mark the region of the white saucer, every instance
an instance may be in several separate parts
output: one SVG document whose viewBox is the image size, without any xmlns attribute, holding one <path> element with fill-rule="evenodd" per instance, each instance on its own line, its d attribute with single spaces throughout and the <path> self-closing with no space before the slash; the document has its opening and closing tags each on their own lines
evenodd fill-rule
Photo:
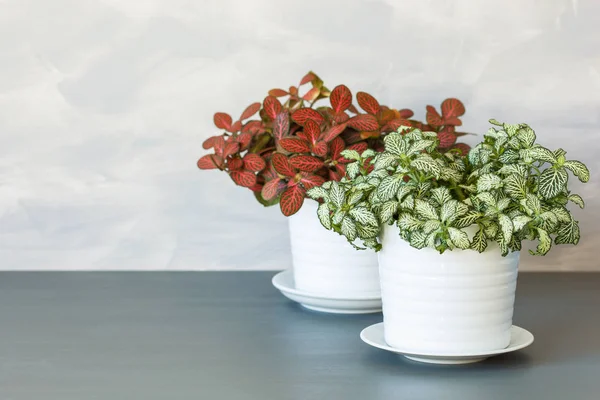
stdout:
<svg viewBox="0 0 600 400">
<path fill-rule="evenodd" d="M 381 312 L 382 307 L 381 296 L 376 294 L 370 295 L 358 296 L 351 298 L 342 298 L 302 291 L 295 288 L 292 270 L 287 270 L 279 273 L 273 277 L 272 282 L 275 287 L 282 292 L 283 295 L 292 300 L 299 303 L 305 308 L 321 312 L 343 314 L 364 314 Z"/>
<path fill-rule="evenodd" d="M 534 336 L 528 331 L 522 328 L 513 325 L 511 329 L 511 338 L 509 346 L 507 348 L 479 353 L 441 354 L 435 354 L 426 352 L 420 353 L 416 353 L 413 351 L 390 347 L 385 341 L 384 336 L 384 323 L 377 323 L 366 328 L 361 332 L 360 336 L 363 341 L 370 345 L 381 349 L 400 354 L 409 359 L 425 363 L 438 364 L 463 364 L 479 362 L 492 356 L 515 351 L 529 346 L 534 340 Z"/>
</svg>

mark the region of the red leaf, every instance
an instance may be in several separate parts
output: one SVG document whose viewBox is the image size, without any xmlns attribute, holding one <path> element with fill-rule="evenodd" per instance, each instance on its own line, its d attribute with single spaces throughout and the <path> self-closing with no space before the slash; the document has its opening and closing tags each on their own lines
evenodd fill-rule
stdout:
<svg viewBox="0 0 600 400">
<path fill-rule="evenodd" d="M 414 114 L 414 113 L 412 110 L 408 109 L 400 109 L 399 112 L 400 116 L 405 119 L 411 118 Z"/>
<path fill-rule="evenodd" d="M 252 190 L 250 191 L 257 192 L 261 192 L 264 185 L 257 183 L 248 189 Z"/>
<path fill-rule="evenodd" d="M 347 149 L 356 151 L 360 154 L 362 154 L 368 148 L 368 144 L 364 142 L 360 142 L 347 147 Z"/>
<path fill-rule="evenodd" d="M 355 114 L 358 114 L 359 112 L 355 106 L 354 105 L 350 105 L 348 108 L 349 111 Z"/>
<path fill-rule="evenodd" d="M 229 130 L 228 128 L 228 131 L 234 133 L 234 132 L 238 132 L 241 130 L 242 126 L 241 121 L 240 122 L 239 120 L 234 123 L 233 124 Z"/>
<path fill-rule="evenodd" d="M 319 138 L 321 134 L 321 130 L 319 124 L 311 119 L 307 119 L 305 123 L 304 128 L 304 133 L 308 139 L 310 143 L 314 144 L 315 143 L 316 143 Z"/>
<path fill-rule="evenodd" d="M 286 187 L 286 183 L 279 178 L 276 178 L 266 182 L 262 189 L 261 194 L 265 200 L 271 200 L 278 196 Z"/>
<path fill-rule="evenodd" d="M 379 130 L 379 125 L 377 120 L 374 116 L 367 114 L 361 114 L 363 115 L 358 115 L 349 119 L 347 125 L 352 128 L 359 131 L 370 131 Z"/>
<path fill-rule="evenodd" d="M 223 158 L 226 158 L 234 154 L 239 151 L 239 144 L 236 142 L 228 142 L 225 146 L 223 153 Z"/>
<path fill-rule="evenodd" d="M 344 112 L 338 112 L 340 113 L 336 113 L 332 114 L 332 119 L 338 124 L 340 124 L 346 122 L 350 117 Z"/>
<path fill-rule="evenodd" d="M 441 106 L 442 114 L 444 118 L 457 117 L 462 116 L 465 112 L 465 108 L 462 102 L 455 98 L 448 98 L 442 102 Z"/>
<path fill-rule="evenodd" d="M 218 113 L 215 113 L 213 119 L 214 123 L 218 128 L 223 129 L 230 129 L 231 127 L 232 121 L 232 117 L 228 114 L 220 112 L 216 112 Z"/>
<path fill-rule="evenodd" d="M 230 171 L 238 171 L 243 169 L 244 163 L 241 158 L 229 158 L 227 162 L 227 166 Z"/>
<path fill-rule="evenodd" d="M 324 157 L 326 156 L 328 151 L 328 147 L 326 142 L 321 141 L 314 144 L 314 145 L 312 149 L 313 153 L 318 156 L 320 157 Z"/>
<path fill-rule="evenodd" d="M 457 138 L 453 133 L 445 131 L 442 131 L 437 134 L 437 136 L 440 141 L 439 147 L 442 148 L 448 148 L 451 146 L 456 142 Z"/>
<path fill-rule="evenodd" d="M 304 100 L 312 102 L 313 101 L 318 97 L 320 93 L 320 89 L 316 87 L 315 87 L 311 89 L 305 94 L 302 97 Z"/>
<path fill-rule="evenodd" d="M 261 121 L 249 121 L 243 126 L 242 131 L 244 133 L 249 133 L 253 135 L 257 134 L 262 133 L 265 131 L 263 125 Z"/>
<path fill-rule="evenodd" d="M 244 166 L 247 170 L 255 172 L 260 172 L 266 167 L 266 163 L 262 157 L 257 154 L 249 153 L 244 156 L 243 161 Z"/>
<path fill-rule="evenodd" d="M 237 185 L 250 188 L 256 184 L 256 176 L 254 173 L 247 171 L 234 171 L 230 173 L 232 179 Z"/>
<path fill-rule="evenodd" d="M 374 131 L 364 131 L 360 132 L 360 138 L 364 140 L 365 139 L 374 138 L 378 138 L 381 136 L 381 132 L 378 130 Z"/>
<path fill-rule="evenodd" d="M 337 85 L 333 90 L 330 95 L 330 101 L 333 108 L 336 113 L 343 111 L 349 108 L 352 104 L 352 95 L 349 89 L 344 85 Z"/>
<path fill-rule="evenodd" d="M 441 117 L 437 111 L 433 106 L 428 105 L 426 108 L 427 109 L 426 118 L 428 124 L 434 127 L 438 127 L 442 125 L 443 125 L 443 123 Z"/>
<path fill-rule="evenodd" d="M 309 108 L 302 108 L 295 111 L 292 115 L 292 119 L 297 123 L 302 126 L 306 123 L 306 121 L 310 119 L 318 123 L 323 122 L 324 118 L 320 113 L 313 109 Z"/>
<path fill-rule="evenodd" d="M 313 172 L 323 167 L 324 163 L 321 159 L 308 155 L 297 155 L 289 158 L 289 163 L 294 167 L 301 171 L 309 172 Z"/>
<path fill-rule="evenodd" d="M 449 118 L 444 118 L 443 123 L 444 121 L 444 125 L 455 126 L 460 126 L 462 125 L 462 121 L 459 118 L 455 117 L 451 117 Z"/>
<path fill-rule="evenodd" d="M 290 95 L 295 96 L 297 96 L 298 92 L 298 88 L 294 86 L 290 86 L 289 89 L 289 91 Z"/>
<path fill-rule="evenodd" d="M 267 168 L 262 171 L 260 175 L 266 180 L 271 180 L 279 177 L 273 166 L 270 159 L 269 158 Z"/>
<path fill-rule="evenodd" d="M 280 174 L 289 177 L 293 177 L 296 175 L 296 171 L 293 168 L 290 162 L 286 156 L 280 153 L 274 153 L 271 159 L 271 162 L 275 170 Z"/>
<path fill-rule="evenodd" d="M 308 190 L 316 186 L 321 186 L 324 182 L 325 184 L 325 180 L 323 177 L 316 175 L 304 172 L 301 172 L 301 181 L 305 189 Z"/>
<path fill-rule="evenodd" d="M 330 146 L 331 158 L 334 160 L 339 160 L 341 156 L 340 153 L 344 150 L 345 146 L 344 140 L 338 137 L 337 137 L 330 143 L 329 148 Z"/>
<path fill-rule="evenodd" d="M 289 94 L 288 92 L 282 89 L 272 89 L 267 93 L 271 96 L 277 97 L 281 97 L 285 96 Z"/>
<path fill-rule="evenodd" d="M 383 132 L 393 132 L 397 131 L 399 127 L 404 126 L 410 126 L 412 125 L 410 121 L 405 119 L 394 119 L 385 125 L 381 130 Z"/>
<path fill-rule="evenodd" d="M 273 130 L 273 134 L 277 139 L 281 139 L 289 133 L 289 125 L 290 125 L 288 113 L 286 111 L 281 113 L 277 114 L 275 118 Z"/>
<path fill-rule="evenodd" d="M 337 171 L 331 170 L 329 170 L 329 180 L 335 181 L 339 181 L 342 179 L 343 175 L 340 175 Z"/>
<path fill-rule="evenodd" d="M 305 191 L 302 187 L 298 186 L 292 186 L 285 191 L 281 196 L 280 203 L 280 208 L 282 212 L 285 216 L 290 216 L 296 213 L 301 207 L 304 201 Z"/>
<path fill-rule="evenodd" d="M 311 151 L 310 146 L 308 142 L 304 139 L 291 137 L 280 139 L 279 143 L 281 147 L 285 150 L 289 152 L 296 153 L 307 153 Z"/>
<path fill-rule="evenodd" d="M 243 112 L 240 117 L 240 120 L 244 120 L 249 118 L 256 114 L 260 109 L 261 108 L 261 104 L 259 102 L 255 102 L 248 106 Z"/>
<path fill-rule="evenodd" d="M 466 156 L 471 148 L 470 146 L 464 143 L 456 143 L 452 148 L 452 149 L 456 149 L 460 151 L 462 156 Z"/>
<path fill-rule="evenodd" d="M 365 92 L 358 92 L 356 96 L 357 97 L 357 101 L 360 107 L 365 111 L 370 114 L 374 115 L 378 113 L 380 109 L 380 105 L 378 101 L 374 97 L 369 94 Z"/>
<path fill-rule="evenodd" d="M 346 165 L 342 164 L 343 163 L 339 163 L 335 165 L 335 167 L 337 171 L 341 176 L 345 176 L 346 174 Z"/>
<path fill-rule="evenodd" d="M 308 72 L 301 80 L 299 85 L 303 85 L 311 81 L 315 78 L 315 76 L 312 72 Z"/>
<path fill-rule="evenodd" d="M 198 161 L 197 164 L 198 168 L 206 170 L 210 169 L 214 169 L 221 168 L 223 165 L 223 160 L 220 156 L 212 154 L 202 156 Z"/>
<path fill-rule="evenodd" d="M 225 138 L 222 136 L 217 136 L 216 138 L 215 136 L 214 147 L 215 151 L 218 155 L 222 155 L 225 145 Z"/>
<path fill-rule="evenodd" d="M 268 96 L 264 99 L 263 104 L 263 108 L 268 116 L 272 119 L 274 120 L 280 112 L 282 107 L 281 103 L 279 101 L 276 97 L 272 96 Z"/>
<path fill-rule="evenodd" d="M 207 150 L 214 147 L 215 146 L 215 142 L 220 136 L 213 136 L 211 137 L 210 137 L 203 142 L 202 147 Z"/>
<path fill-rule="evenodd" d="M 336 125 L 332 126 L 328 131 L 324 132 L 323 136 L 323 140 L 326 142 L 330 142 L 339 136 L 346 128 L 346 124 L 344 123 L 345 124 Z"/>
<path fill-rule="evenodd" d="M 235 139 L 240 146 L 240 150 L 246 150 L 251 142 L 253 136 L 249 133 L 242 133 Z"/>
<path fill-rule="evenodd" d="M 347 129 L 347 131 L 343 133 L 343 137 L 346 143 L 350 144 L 358 142 L 362 140 L 360 132 L 352 130 L 348 131 Z"/>
</svg>

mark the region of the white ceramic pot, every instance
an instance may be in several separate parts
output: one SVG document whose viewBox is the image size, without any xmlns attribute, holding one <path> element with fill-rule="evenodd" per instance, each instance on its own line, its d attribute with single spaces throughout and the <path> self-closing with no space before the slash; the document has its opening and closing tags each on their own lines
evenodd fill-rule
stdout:
<svg viewBox="0 0 600 400">
<path fill-rule="evenodd" d="M 400 237 L 397 226 L 386 226 L 383 231 L 382 240 L 383 249 L 378 253 L 383 307 L 385 340 L 389 346 L 423 352 L 437 352 L 441 354 L 491 351 L 506 348 L 510 341 L 519 258 L 519 252 L 514 252 L 503 258 L 496 243 L 489 243 L 487 249 L 482 254 L 472 250 L 452 250 L 440 254 L 435 249 L 426 248 L 419 250 L 412 247 Z"/>
<path fill-rule="evenodd" d="M 316 212 L 319 203 L 310 199 L 306 199 L 301 209 L 295 214 L 288 218 L 289 224 L 294 280 L 296 289 L 312 293 L 341 298 L 370 297 L 380 297 L 378 262 L 376 253 L 370 250 L 358 251 L 347 242 L 346 238 L 334 232 L 326 230 L 319 221 Z"/>
</svg>

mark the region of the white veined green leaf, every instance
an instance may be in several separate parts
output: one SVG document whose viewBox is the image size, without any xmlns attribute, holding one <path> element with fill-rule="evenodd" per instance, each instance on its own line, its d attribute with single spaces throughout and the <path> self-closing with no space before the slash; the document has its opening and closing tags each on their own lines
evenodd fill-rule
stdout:
<svg viewBox="0 0 600 400">
<path fill-rule="evenodd" d="M 539 178 L 539 186 L 538 190 L 541 195 L 547 199 L 549 199 L 557 195 L 564 190 L 565 190 L 568 179 L 568 175 L 566 171 L 561 168 L 559 169 L 549 168 L 542 172 Z"/>
<path fill-rule="evenodd" d="M 404 213 L 399 216 L 398 222 L 398 226 L 403 230 L 413 231 L 419 229 L 423 226 L 423 222 L 412 215 L 408 213 Z"/>
<path fill-rule="evenodd" d="M 348 204 L 350 205 L 354 205 L 359 203 L 362 199 L 364 194 L 365 193 L 359 190 L 349 195 Z"/>
<path fill-rule="evenodd" d="M 498 159 L 501 163 L 506 164 L 510 164 L 516 162 L 519 158 L 519 153 L 516 151 L 512 149 L 507 149 Z"/>
<path fill-rule="evenodd" d="M 339 225 L 342 221 L 346 215 L 348 213 L 345 211 L 340 209 L 340 210 L 335 211 L 332 218 L 332 223 L 335 225 Z"/>
<path fill-rule="evenodd" d="M 476 211 L 470 211 L 461 217 L 456 219 L 453 224 L 456 228 L 462 228 L 470 226 L 474 224 L 482 215 L 482 214 Z"/>
<path fill-rule="evenodd" d="M 349 212 L 350 216 L 360 224 L 365 225 L 379 226 L 376 216 L 371 211 L 364 207 L 358 207 L 350 210 Z"/>
<path fill-rule="evenodd" d="M 534 130 L 529 127 L 529 126 L 525 126 L 518 129 L 516 138 L 526 147 L 531 147 L 535 143 L 536 137 Z"/>
<path fill-rule="evenodd" d="M 394 201 L 388 201 L 384 203 L 383 203 L 380 210 L 378 214 L 381 222 L 385 224 L 389 223 L 393 218 L 394 214 L 397 212 L 398 208 L 398 202 Z"/>
<path fill-rule="evenodd" d="M 457 182 L 463 181 L 462 180 L 463 174 L 457 170 L 447 167 L 442 167 L 440 171 L 440 179 L 448 181 Z"/>
<path fill-rule="evenodd" d="M 541 222 L 540 227 L 545 230 L 550 232 L 554 231 L 556 227 L 558 224 L 558 219 L 554 213 L 550 211 L 546 211 L 539 215 Z"/>
<path fill-rule="evenodd" d="M 327 191 L 322 187 L 316 186 L 307 191 L 307 195 L 311 198 L 316 200 L 319 199 L 324 199 L 325 201 L 329 201 L 329 195 Z"/>
<path fill-rule="evenodd" d="M 359 175 L 360 171 L 360 166 L 358 162 L 354 162 L 349 164 L 348 163 L 346 171 L 348 176 L 351 178 L 349 179 L 354 179 Z"/>
<path fill-rule="evenodd" d="M 423 224 L 422 229 L 424 233 L 428 234 L 434 231 L 437 231 L 441 226 L 441 225 L 440 221 L 436 220 L 428 220 Z"/>
<path fill-rule="evenodd" d="M 497 210 L 500 212 L 504 211 L 510 204 L 511 203 L 511 199 L 507 198 L 503 198 L 499 200 L 497 204 Z"/>
<path fill-rule="evenodd" d="M 426 219 L 438 219 L 438 215 L 436 210 L 431 204 L 426 201 L 419 199 L 415 199 L 415 211 L 421 218 Z"/>
<path fill-rule="evenodd" d="M 341 208 L 344 203 L 345 199 L 345 194 L 343 189 L 338 183 L 338 182 L 333 181 L 331 186 L 330 193 L 329 191 L 330 200 L 335 206 L 339 208 L 340 206 Z"/>
<path fill-rule="evenodd" d="M 487 137 L 495 139 L 499 136 L 498 135 L 499 131 L 492 127 L 490 127 L 486 133 L 485 132 L 484 137 Z M 504 135 L 506 135 L 505 132 Z"/>
<path fill-rule="evenodd" d="M 409 243 L 412 247 L 419 249 L 426 247 L 426 240 L 427 236 L 423 232 L 416 230 L 418 231 L 415 231 L 411 232 L 410 236 Z"/>
<path fill-rule="evenodd" d="M 456 213 L 458 201 L 454 200 L 448 200 L 450 201 L 443 202 L 441 205 L 440 217 L 442 222 L 451 222 L 450 219 L 455 219 L 456 217 Z"/>
<path fill-rule="evenodd" d="M 318 206 L 317 213 L 319 220 L 324 227 L 329 230 L 332 228 L 331 220 L 330 215 L 330 211 L 329 207 L 327 203 L 323 203 Z"/>
<path fill-rule="evenodd" d="M 429 147 L 435 143 L 435 141 L 431 140 L 419 140 L 412 144 L 408 150 L 407 153 L 409 155 L 417 154 Z"/>
<path fill-rule="evenodd" d="M 477 188 L 476 189 L 476 185 L 472 184 L 470 185 L 459 185 L 459 187 L 468 191 L 469 192 L 476 192 Z"/>
<path fill-rule="evenodd" d="M 377 154 L 377 152 L 372 149 L 368 149 L 362 152 L 361 157 L 363 159 L 365 159 L 376 156 Z"/>
<path fill-rule="evenodd" d="M 479 177 L 477 181 L 477 190 L 481 192 L 485 192 L 494 189 L 496 189 L 502 186 L 502 181 L 500 177 L 492 173 L 488 173 Z"/>
<path fill-rule="evenodd" d="M 359 161 L 362 158 L 356 150 L 349 149 L 345 149 L 347 150 L 343 150 L 340 154 L 344 157 L 349 160 Z"/>
<path fill-rule="evenodd" d="M 497 237 L 499 230 L 498 223 L 497 225 L 495 222 L 491 222 L 484 226 L 484 230 L 487 237 L 491 239 L 493 239 Z"/>
<path fill-rule="evenodd" d="M 507 143 L 506 147 L 507 147 L 514 150 L 518 150 L 522 147 L 521 144 L 517 138 L 518 137 L 511 137 Z"/>
<path fill-rule="evenodd" d="M 526 207 L 530 209 L 534 214 L 539 214 L 541 211 L 541 203 L 539 199 L 533 194 L 529 193 L 524 203 L 525 203 Z"/>
<path fill-rule="evenodd" d="M 407 145 L 403 138 L 400 134 L 396 133 L 391 133 L 384 138 L 384 142 L 385 150 L 390 153 L 395 154 L 393 155 L 399 156 L 406 153 Z"/>
<path fill-rule="evenodd" d="M 551 210 L 556 216 L 558 221 L 563 223 L 567 223 L 571 221 L 572 219 L 571 215 L 567 209 L 563 207 L 556 207 Z"/>
<path fill-rule="evenodd" d="M 498 220 L 502 233 L 504 240 L 504 241 L 508 243 L 511 239 L 513 232 L 513 224 L 511 218 L 504 214 L 499 214 L 498 216 Z"/>
<path fill-rule="evenodd" d="M 373 189 L 375 187 L 370 184 L 366 182 L 362 182 L 355 185 L 354 188 L 357 190 L 363 190 L 361 191 Z"/>
<path fill-rule="evenodd" d="M 580 195 L 576 194 L 572 194 L 568 196 L 568 200 L 569 200 L 579 206 L 579 207 L 583 209 L 585 206 L 584 200 L 583 199 Z"/>
<path fill-rule="evenodd" d="M 462 230 L 452 227 L 448 227 L 448 231 L 450 239 L 455 247 L 462 249 L 469 249 L 470 245 L 469 239 L 467 233 Z"/>
<path fill-rule="evenodd" d="M 505 135 L 501 135 L 503 136 L 498 137 L 495 142 L 494 147 L 497 152 L 499 152 L 502 147 L 508 142 L 508 137 Z"/>
<path fill-rule="evenodd" d="M 415 188 L 419 195 L 424 195 L 428 193 L 429 193 L 430 189 L 431 189 L 432 185 L 431 181 L 427 181 L 423 182 L 420 182 L 416 184 Z"/>
<path fill-rule="evenodd" d="M 489 161 L 492 154 L 492 151 L 485 148 L 481 150 L 479 156 L 482 164 L 487 164 Z"/>
<path fill-rule="evenodd" d="M 505 193 L 509 194 L 512 198 L 517 199 L 522 199 L 526 198 L 527 192 L 527 184 L 526 180 L 523 175 L 517 174 L 513 174 L 504 179 L 504 189 Z"/>
<path fill-rule="evenodd" d="M 539 237 L 539 243 L 537 247 L 535 252 L 530 251 L 532 255 L 543 255 L 547 254 L 550 249 L 552 244 L 552 240 L 548 233 L 544 230 L 539 228 L 535 229 L 537 230 Z"/>
<path fill-rule="evenodd" d="M 381 248 L 381 243 L 380 245 L 376 238 L 371 238 L 373 239 L 364 239 L 363 242 L 365 246 L 376 251 L 379 251 Z"/>
<path fill-rule="evenodd" d="M 484 202 L 488 207 L 491 207 L 496 208 L 497 202 L 495 197 L 489 192 L 482 192 L 477 195 L 477 198 Z"/>
<path fill-rule="evenodd" d="M 520 127 L 520 125 L 518 124 L 510 124 L 504 123 L 503 126 L 504 131 L 510 136 L 515 136 L 517 132 L 517 131 Z"/>
<path fill-rule="evenodd" d="M 409 195 L 404 198 L 404 200 L 400 203 L 400 207 L 404 209 L 413 209 L 415 205 L 414 198 L 412 195 Z"/>
<path fill-rule="evenodd" d="M 522 246 L 521 244 L 522 238 L 519 238 L 515 235 L 514 234 L 511 240 L 508 245 L 509 245 L 509 248 L 513 251 L 521 251 Z"/>
<path fill-rule="evenodd" d="M 557 161 L 557 159 L 553 153 L 553 152 L 548 149 L 538 145 L 538 146 L 533 147 L 526 149 L 520 150 L 520 157 L 527 161 L 532 160 L 539 161 L 543 161 L 554 165 Z"/>
<path fill-rule="evenodd" d="M 418 129 L 414 129 L 404 135 L 403 134 L 403 138 L 408 141 L 416 141 L 424 139 L 424 136 L 422 131 Z"/>
<path fill-rule="evenodd" d="M 385 169 L 396 164 L 398 161 L 398 157 L 393 154 L 385 152 L 381 153 L 380 153 L 375 157 L 374 162 L 374 169 L 376 170 Z"/>
<path fill-rule="evenodd" d="M 348 217 L 346 217 L 342 220 L 341 227 L 341 232 L 349 241 L 353 241 L 357 238 L 358 234 L 357 230 L 356 225 L 352 219 Z"/>
<path fill-rule="evenodd" d="M 431 174 L 435 176 L 436 178 L 439 177 L 440 171 L 440 167 L 430 155 L 426 154 L 420 154 L 417 158 L 413 159 L 410 163 L 411 166 L 423 172 Z"/>
<path fill-rule="evenodd" d="M 473 165 L 478 165 L 480 162 L 479 152 L 481 148 L 480 146 L 476 146 L 475 148 L 471 149 L 471 150 L 468 154 L 468 158 L 470 163 Z"/>
<path fill-rule="evenodd" d="M 437 138 L 437 133 L 432 131 L 423 131 L 422 134 L 423 138 Z"/>
<path fill-rule="evenodd" d="M 501 168 L 498 171 L 499 174 L 505 176 L 514 174 L 524 176 L 522 177 L 526 176 L 527 172 L 527 168 L 523 165 L 519 164 L 508 164 L 510 165 L 505 165 Z"/>
<path fill-rule="evenodd" d="M 508 247 L 509 242 L 505 240 L 504 239 L 502 236 L 500 236 L 496 238 L 496 242 L 498 243 L 502 256 L 506 256 L 508 253 L 509 248 Z"/>
<path fill-rule="evenodd" d="M 553 152 L 557 159 L 562 157 L 563 159 L 567 153 L 564 149 L 560 148 Z"/>
<path fill-rule="evenodd" d="M 427 235 L 426 242 L 426 246 L 430 248 L 435 248 L 436 246 L 437 239 L 438 233 L 435 231 Z"/>
<path fill-rule="evenodd" d="M 453 199 L 452 198 L 452 197 L 448 188 L 448 187 L 443 186 L 431 190 L 431 194 L 432 198 L 433 199 L 440 205 L 442 205 L 447 202 Z"/>
<path fill-rule="evenodd" d="M 590 173 L 588 169 L 584 164 L 579 161 L 574 160 L 564 161 L 564 167 L 568 169 L 582 182 L 588 182 L 590 177 Z"/>
<path fill-rule="evenodd" d="M 331 188 L 332 184 L 335 181 L 327 181 L 322 185 L 320 186 L 323 187 L 325 189 L 329 190 Z"/>
<path fill-rule="evenodd" d="M 375 238 L 379 235 L 380 231 L 380 227 L 379 226 L 367 225 L 356 224 L 357 231 L 360 238 L 363 239 L 368 239 Z"/>
<path fill-rule="evenodd" d="M 483 229 L 479 229 L 475 235 L 474 234 L 473 240 L 471 246 L 472 249 L 477 251 L 481 254 L 487 247 L 487 242 L 488 244 L 487 238 Z"/>
<path fill-rule="evenodd" d="M 515 232 L 519 231 L 533 219 L 528 216 L 524 215 L 519 215 L 521 216 L 516 216 L 513 220 L 512 218 L 513 224 L 513 228 Z"/>
<path fill-rule="evenodd" d="M 403 179 L 403 175 L 399 174 L 395 174 L 387 177 L 383 179 L 377 188 L 377 192 L 378 198 L 382 201 L 386 201 L 391 199 L 395 197 L 402 184 Z"/>
<path fill-rule="evenodd" d="M 570 244 L 577 245 L 580 239 L 580 230 L 578 224 L 578 222 L 574 220 L 570 220 L 569 222 L 565 224 L 558 230 L 558 234 L 555 239 L 555 244 Z"/>
<path fill-rule="evenodd" d="M 409 184 L 405 185 L 402 185 L 399 189 L 396 195 L 396 198 L 399 200 L 397 201 L 402 201 L 404 197 L 414 190 L 414 186 Z"/>
</svg>

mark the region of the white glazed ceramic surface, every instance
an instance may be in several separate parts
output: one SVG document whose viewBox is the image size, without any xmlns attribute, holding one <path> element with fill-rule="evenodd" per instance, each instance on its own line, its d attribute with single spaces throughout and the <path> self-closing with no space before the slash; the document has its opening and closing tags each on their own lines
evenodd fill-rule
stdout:
<svg viewBox="0 0 600 400">
<path fill-rule="evenodd" d="M 372 346 L 388 351 L 400 354 L 412 360 L 426 363 L 443 364 L 464 364 L 478 362 L 486 359 L 492 356 L 515 351 L 529 346 L 534 340 L 534 336 L 528 331 L 522 328 L 513 325 L 510 330 L 510 341 L 507 347 L 493 351 L 483 352 L 433 353 L 429 352 L 415 353 L 413 349 L 399 348 L 392 347 L 387 344 L 384 336 L 384 323 L 378 323 L 365 328 L 360 335 L 361 339 L 366 343 Z"/>
<path fill-rule="evenodd" d="M 286 270 L 275 275 L 272 280 L 273 285 L 279 290 L 288 298 L 299 303 L 304 307 L 313 310 L 324 312 L 342 314 L 361 314 L 381 312 L 381 298 L 378 293 L 373 296 L 364 295 L 363 297 L 356 296 L 352 298 L 338 298 L 331 296 L 321 295 L 300 290 L 295 287 L 293 275 L 292 271 Z"/>
<path fill-rule="evenodd" d="M 365 295 L 379 297 L 380 293 L 377 254 L 370 250 L 356 250 L 341 236 L 334 232 L 325 229 L 320 223 L 316 214 L 318 203 L 310 199 L 306 199 L 301 209 L 294 215 L 288 218 L 289 224 L 293 269 L 295 285 L 297 289 L 313 293 L 349 298 Z"/>
<path fill-rule="evenodd" d="M 506 348 L 510 343 L 517 274 L 518 274 L 519 252 L 502 257 L 496 243 L 490 243 L 487 250 L 481 254 L 472 250 L 459 250 L 447 251 L 443 254 L 428 248 L 417 250 L 400 238 L 397 226 L 385 226 L 382 237 L 383 249 L 378 253 L 385 329 L 385 340 L 389 346 L 420 352 L 454 353 L 467 352 L 485 352 Z"/>
</svg>

